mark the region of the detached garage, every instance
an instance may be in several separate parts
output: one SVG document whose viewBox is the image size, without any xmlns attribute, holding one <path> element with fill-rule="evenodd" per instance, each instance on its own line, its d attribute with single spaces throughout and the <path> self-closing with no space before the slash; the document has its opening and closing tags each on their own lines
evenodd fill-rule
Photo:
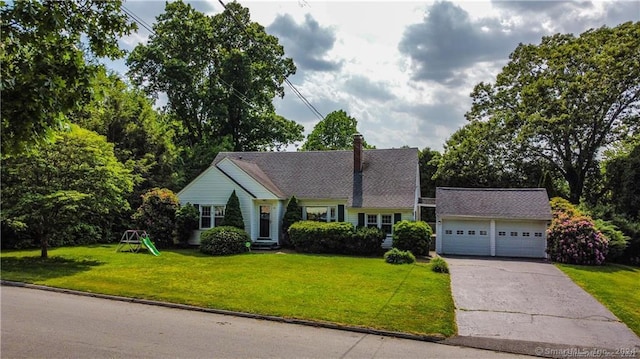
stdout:
<svg viewBox="0 0 640 359">
<path fill-rule="evenodd" d="M 482 189 L 437 187 L 436 192 L 436 251 L 440 254 L 492 256 L 546 258 L 546 227 L 552 217 L 548 196 L 545 189 Z"/>
</svg>

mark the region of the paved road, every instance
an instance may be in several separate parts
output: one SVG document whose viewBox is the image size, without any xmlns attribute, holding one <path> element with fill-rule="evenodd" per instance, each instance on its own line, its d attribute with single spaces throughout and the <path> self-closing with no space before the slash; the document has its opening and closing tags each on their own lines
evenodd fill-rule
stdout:
<svg viewBox="0 0 640 359">
<path fill-rule="evenodd" d="M 465 337 L 486 338 L 539 343 L 529 348 L 548 348 L 540 343 L 555 344 L 554 348 L 607 348 L 613 350 L 626 349 L 640 356 L 640 339 L 605 307 L 573 282 L 568 277 L 552 264 L 540 261 L 475 258 L 453 258 L 446 258 L 450 268 L 452 291 L 456 308 L 456 313 L 459 335 Z M 624 296 L 624 287 L 619 294 Z"/>
<path fill-rule="evenodd" d="M 168 308 L 31 289 L 5 286 L 1 289 L 1 352 L 3 358 L 59 358 L 63 357 L 112 358 L 163 358 L 170 357 L 193 358 L 266 358 L 270 357 L 291 358 L 515 358 L 515 355 L 468 348 L 343 331 Z"/>
</svg>

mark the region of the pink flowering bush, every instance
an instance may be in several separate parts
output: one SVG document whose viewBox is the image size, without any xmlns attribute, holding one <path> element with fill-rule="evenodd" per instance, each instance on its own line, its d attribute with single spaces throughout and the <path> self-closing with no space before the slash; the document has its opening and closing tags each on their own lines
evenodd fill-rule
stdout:
<svg viewBox="0 0 640 359">
<path fill-rule="evenodd" d="M 587 265 L 603 265 L 608 251 L 608 241 L 595 227 L 591 218 L 586 216 L 572 216 L 560 211 L 556 211 L 551 225 L 547 231 L 547 251 L 552 261 L 564 263 Z"/>
</svg>

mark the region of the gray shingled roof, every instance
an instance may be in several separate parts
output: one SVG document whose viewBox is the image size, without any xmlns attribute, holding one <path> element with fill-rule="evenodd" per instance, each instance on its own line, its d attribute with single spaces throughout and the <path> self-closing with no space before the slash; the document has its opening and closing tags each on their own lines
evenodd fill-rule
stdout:
<svg viewBox="0 0 640 359">
<path fill-rule="evenodd" d="M 413 208 L 417 178 L 418 152 L 417 148 L 405 148 L 401 149 L 384 149 L 364 150 L 364 169 L 362 173 L 362 191 L 354 190 L 353 151 L 256 152 L 220 152 L 212 163 L 213 167 L 224 158 L 229 158 L 244 171 L 281 198 L 289 197 L 293 195 L 301 199 L 346 199 L 348 206 L 372 208 Z"/>
<path fill-rule="evenodd" d="M 544 188 L 508 189 L 478 188 L 459 188 L 437 187 L 436 192 L 436 213 L 440 216 L 462 216 L 486 218 L 526 219 L 552 220 L 551 210 L 547 193 Z"/>
</svg>

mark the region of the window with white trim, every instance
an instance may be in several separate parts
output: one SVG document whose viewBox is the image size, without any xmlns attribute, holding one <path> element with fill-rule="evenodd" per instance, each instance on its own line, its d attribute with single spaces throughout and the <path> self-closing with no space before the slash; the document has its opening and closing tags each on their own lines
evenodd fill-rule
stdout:
<svg viewBox="0 0 640 359">
<path fill-rule="evenodd" d="M 211 228 L 212 221 L 211 220 L 211 206 L 209 205 L 204 205 L 200 206 L 200 228 L 202 229 L 206 229 Z"/>
<path fill-rule="evenodd" d="M 224 217 L 225 211 L 225 206 L 215 205 L 199 205 L 200 213 L 200 229 L 208 229 L 214 227 L 220 226 Z"/>
<path fill-rule="evenodd" d="M 307 220 L 323 222 L 333 222 L 337 221 L 337 206 L 305 206 L 303 213 L 303 219 Z"/>
<path fill-rule="evenodd" d="M 225 213 L 225 206 L 215 206 L 214 209 L 214 225 L 215 227 L 220 226 L 223 220 Z"/>
<path fill-rule="evenodd" d="M 378 215 L 374 214 L 367 214 L 366 217 L 366 227 L 373 228 L 379 228 L 378 223 Z"/>
<path fill-rule="evenodd" d="M 393 224 L 393 215 L 389 214 L 382 214 L 381 217 L 381 229 L 384 233 L 388 235 L 392 234 Z"/>
</svg>

